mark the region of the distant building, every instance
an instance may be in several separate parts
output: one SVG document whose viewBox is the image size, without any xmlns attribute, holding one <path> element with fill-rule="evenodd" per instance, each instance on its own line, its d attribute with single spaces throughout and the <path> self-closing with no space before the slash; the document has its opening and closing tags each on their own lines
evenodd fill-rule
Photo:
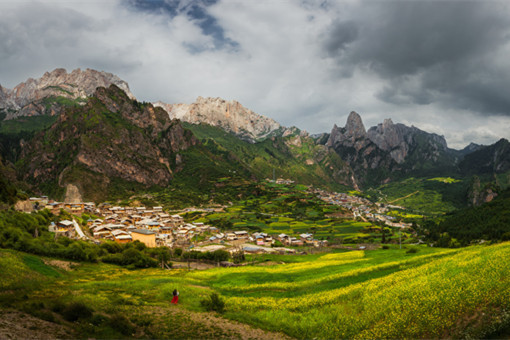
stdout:
<svg viewBox="0 0 510 340">
<path fill-rule="evenodd" d="M 144 229 L 136 229 L 132 231 L 131 230 L 131 234 L 132 240 L 133 242 L 137 240 L 143 243 L 148 247 L 156 247 L 156 233 L 152 231 Z"/>
</svg>

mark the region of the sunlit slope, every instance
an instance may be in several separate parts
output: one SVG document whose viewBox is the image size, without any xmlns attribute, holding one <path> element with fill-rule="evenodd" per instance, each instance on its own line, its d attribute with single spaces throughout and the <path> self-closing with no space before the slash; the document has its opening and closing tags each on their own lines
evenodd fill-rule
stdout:
<svg viewBox="0 0 510 340">
<path fill-rule="evenodd" d="M 200 271 L 148 269 L 130 270 L 112 265 L 77 263 L 73 270 L 67 271 L 53 269 L 34 256 L 10 251 L 0 251 L 2 287 L 0 294 L 0 307 L 28 310 L 32 315 L 49 317 L 66 325 L 83 337 L 116 338 L 124 334 L 136 337 L 167 338 L 171 337 L 188 338 L 220 338 L 230 336 L 234 324 L 227 320 L 216 318 L 213 324 L 207 324 L 210 315 L 204 313 L 199 301 L 213 292 L 219 293 L 226 302 L 226 312 L 223 316 L 264 330 L 280 332 L 299 339 L 354 338 L 486 338 L 496 335 L 500 328 L 507 332 L 510 322 L 510 242 L 494 245 L 452 249 L 427 248 L 389 249 L 295 256 L 275 256 L 275 260 L 294 263 L 214 269 Z M 56 304 L 67 306 L 80 302 L 93 312 L 92 319 L 81 319 L 75 323 L 66 322 L 52 307 Z M 130 329 L 129 334 L 117 328 L 111 320 L 117 320 L 120 314 Z M 171 305 L 172 291 L 177 288 L 180 292 L 179 306 Z M 95 329 L 88 326 L 92 321 L 99 322 Z M 37 300 L 39 309 L 35 310 L 32 302 Z M 408 249 L 419 249 L 415 254 Z M 274 338 L 282 333 L 271 333 Z"/>
<path fill-rule="evenodd" d="M 406 338 L 483 337 L 493 332 L 502 323 L 508 323 L 510 303 L 510 243 L 487 247 L 474 247 L 458 250 L 443 250 L 419 256 L 408 256 L 403 252 L 389 250 L 386 257 L 384 250 L 372 253 L 356 252 L 326 255 L 314 261 L 268 268 L 250 267 L 192 273 L 192 277 L 202 279 L 226 296 L 229 317 L 272 330 L 281 330 L 290 335 L 299 338 Z"/>
</svg>

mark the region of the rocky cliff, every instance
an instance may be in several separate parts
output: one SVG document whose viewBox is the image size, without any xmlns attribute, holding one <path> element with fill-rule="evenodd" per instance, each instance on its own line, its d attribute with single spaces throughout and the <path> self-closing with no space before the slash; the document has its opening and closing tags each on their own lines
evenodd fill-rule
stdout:
<svg viewBox="0 0 510 340">
<path fill-rule="evenodd" d="M 409 127 L 403 124 L 394 124 L 391 119 L 385 119 L 383 123 L 369 129 L 367 134 L 368 138 L 384 151 L 389 152 L 393 160 L 400 164 L 404 163 L 407 159 L 412 158 L 412 153 L 419 153 L 419 157 L 421 157 L 423 161 L 440 162 L 442 157 L 448 153 L 447 143 L 443 136 L 423 131 L 413 126 Z"/>
<path fill-rule="evenodd" d="M 247 141 L 254 142 L 268 137 L 282 129 L 279 123 L 270 118 L 258 114 L 246 108 L 236 101 L 229 101 L 219 98 L 206 98 L 198 97 L 194 103 L 190 104 L 167 104 L 160 102 L 154 103 L 154 105 L 164 108 L 172 119 L 176 118 L 189 123 L 196 124 L 203 123 L 219 127 Z"/>
<path fill-rule="evenodd" d="M 22 116 L 30 116 L 44 114 L 54 115 L 60 113 L 63 106 L 68 106 L 71 104 L 82 104 L 86 102 L 86 98 L 94 93 L 97 87 L 107 87 L 114 84 L 125 92 L 130 99 L 134 99 L 127 83 L 111 73 L 104 72 L 88 69 L 84 70 L 76 69 L 69 73 L 64 69 L 58 68 L 51 72 L 46 72 L 41 78 L 35 79 L 30 78 L 24 82 L 19 84 L 11 90 L 0 87 L 0 109 L 3 109 L 6 115 L 5 119 L 10 119 Z"/>
<path fill-rule="evenodd" d="M 39 134 L 27 145 L 23 148 L 21 174 L 25 180 L 41 188 L 48 194 L 71 184 L 77 187 L 85 199 L 98 199 L 106 197 L 113 182 L 133 183 L 145 187 L 167 185 L 174 176 L 174 167 L 179 152 L 199 143 L 191 132 L 183 128 L 179 121 L 171 120 L 166 112 L 149 104 L 141 104 L 130 98 L 122 89 L 112 84 L 109 88 L 99 87 L 84 106 L 65 109 L 57 121 L 50 129 Z"/>
<path fill-rule="evenodd" d="M 340 128 L 335 124 L 326 143 L 327 146 L 331 148 L 353 169 L 358 183 L 379 183 L 389 180 L 388 174 L 396 168 L 396 164 L 387 152 L 378 147 L 376 144 L 369 139 L 361 118 L 356 112 L 351 112 L 347 120 L 345 127 Z"/>
<path fill-rule="evenodd" d="M 467 193 L 468 205 L 473 206 L 479 206 L 483 204 L 491 201 L 498 196 L 498 189 L 495 183 L 489 182 L 482 186 L 482 185 L 478 176 L 473 176 Z"/>
</svg>

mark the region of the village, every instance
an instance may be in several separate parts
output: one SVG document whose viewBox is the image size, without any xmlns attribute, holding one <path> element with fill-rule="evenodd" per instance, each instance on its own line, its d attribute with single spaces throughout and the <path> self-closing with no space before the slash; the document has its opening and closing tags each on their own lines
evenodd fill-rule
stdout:
<svg viewBox="0 0 510 340">
<path fill-rule="evenodd" d="M 385 214 L 390 208 L 403 210 L 406 209 L 400 206 L 388 205 L 383 205 L 379 203 L 374 204 L 367 199 L 342 193 L 330 192 L 323 190 L 310 187 L 309 192 L 315 195 L 320 199 L 330 204 L 341 206 L 351 211 L 354 219 L 359 218 L 365 221 L 377 222 L 381 222 L 389 226 L 401 228 L 407 228 L 411 226 L 411 223 L 397 222 L 395 216 L 390 216 Z"/>
<path fill-rule="evenodd" d="M 178 248 L 203 252 L 221 249 L 234 253 L 241 250 L 245 253 L 259 254 L 264 253 L 297 253 L 304 247 L 315 248 L 328 247 L 328 241 L 315 239 L 313 232 L 305 232 L 298 235 L 289 235 L 282 233 L 271 235 L 261 232 L 250 232 L 246 230 L 225 231 L 200 222 L 186 222 L 183 216 L 186 212 L 195 211 L 209 212 L 215 210 L 208 208 L 204 209 L 190 208 L 170 213 L 164 210 L 162 206 L 144 207 L 145 206 L 129 207 L 115 206 L 108 203 L 102 203 L 96 206 L 95 202 L 76 202 L 72 203 L 56 202 L 46 196 L 29 198 L 31 209 L 47 209 L 55 215 L 65 211 L 72 216 L 94 216 L 78 224 L 75 218 L 62 220 L 49 226 L 49 231 L 55 233 L 55 237 L 64 236 L 76 239 L 82 239 L 97 243 L 107 240 L 119 243 L 139 241 L 149 247 L 161 247 Z M 341 193 L 334 193 L 309 187 L 308 191 L 329 204 L 342 206 L 350 211 L 354 219 L 359 218 L 364 221 L 381 222 L 393 227 L 408 228 L 409 224 L 394 221 L 394 217 L 383 214 L 388 208 L 371 202 L 364 198 Z M 289 184 L 290 180 L 278 180 L 284 184 Z M 222 212 L 222 207 L 214 209 Z"/>
</svg>

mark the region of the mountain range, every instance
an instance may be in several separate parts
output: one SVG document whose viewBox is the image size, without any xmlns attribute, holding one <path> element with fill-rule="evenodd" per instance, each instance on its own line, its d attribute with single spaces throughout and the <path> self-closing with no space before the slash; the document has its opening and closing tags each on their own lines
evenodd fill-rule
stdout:
<svg viewBox="0 0 510 340">
<path fill-rule="evenodd" d="M 162 189 L 185 183 L 200 189 L 212 188 L 219 178 L 231 176 L 254 179 L 277 176 L 336 190 L 351 188 L 362 190 L 411 177 L 456 176 L 463 179 L 478 175 L 485 183 L 498 179 L 498 185 L 505 186 L 508 180 L 501 180 L 510 170 L 510 144 L 505 138 L 490 146 L 472 144 L 462 150 L 449 149 L 444 137 L 387 120 L 367 130 L 359 114 L 351 112 L 344 127 L 333 126 L 331 132 L 313 136 L 295 127 L 287 128 L 270 118 L 257 114 L 235 101 L 199 97 L 193 104 L 139 103 L 130 91 L 127 83 L 111 73 L 77 69 L 68 74 L 64 69 L 57 69 L 37 79 L 29 79 L 10 90 L 0 86 L 0 137 L 2 141 L 1 155 L 7 167 L 16 173 L 17 180 L 36 192 L 50 193 L 63 198 L 70 185 L 88 199 L 104 200 L 117 193 L 156 188 Z"/>
</svg>

